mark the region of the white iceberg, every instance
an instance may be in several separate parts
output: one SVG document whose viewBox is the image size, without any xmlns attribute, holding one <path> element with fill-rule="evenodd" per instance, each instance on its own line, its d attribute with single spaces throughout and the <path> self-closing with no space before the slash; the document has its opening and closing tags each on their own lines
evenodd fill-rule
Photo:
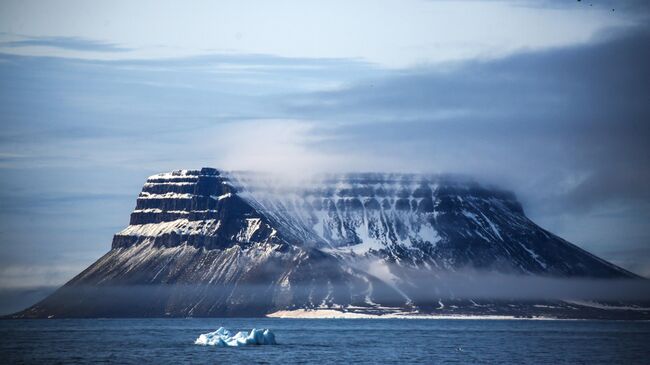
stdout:
<svg viewBox="0 0 650 365">
<path fill-rule="evenodd" d="M 223 346 L 228 346 L 233 347 L 251 345 L 273 345 L 277 344 L 275 340 L 275 334 L 268 329 L 253 329 L 248 333 L 241 331 L 233 335 L 232 332 L 222 327 L 219 328 L 219 329 L 213 332 L 202 334 L 195 340 L 195 344 L 200 345 Z"/>
</svg>

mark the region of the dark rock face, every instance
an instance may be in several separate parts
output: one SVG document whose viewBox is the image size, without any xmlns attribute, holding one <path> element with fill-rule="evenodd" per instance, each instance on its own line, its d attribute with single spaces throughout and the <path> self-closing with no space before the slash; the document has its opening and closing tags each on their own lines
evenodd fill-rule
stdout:
<svg viewBox="0 0 650 365">
<path fill-rule="evenodd" d="M 434 312 L 442 306 L 437 299 L 418 299 L 423 289 L 410 280 L 415 272 L 421 277 L 423 273 L 435 281 L 439 272 L 456 272 L 467 268 L 507 274 L 602 278 L 634 278 L 633 274 L 600 259 L 540 228 L 527 218 L 513 194 L 496 189 L 489 189 L 467 180 L 445 176 L 378 174 L 330 175 L 293 184 L 279 183 L 263 176 L 246 173 L 225 173 L 210 168 L 153 175 L 147 180 L 138 198 L 129 226 L 114 236 L 112 250 L 48 298 L 18 315 L 24 317 L 163 316 L 256 316 L 282 309 L 328 307 L 363 308 L 376 311 L 387 307 Z M 482 308 L 473 301 L 458 300 L 452 307 L 456 314 L 465 302 L 471 315 Z M 368 269 L 367 262 L 383 264 L 381 271 Z M 524 314 L 531 306 L 516 307 Z M 510 303 L 491 308 L 513 308 Z"/>
</svg>

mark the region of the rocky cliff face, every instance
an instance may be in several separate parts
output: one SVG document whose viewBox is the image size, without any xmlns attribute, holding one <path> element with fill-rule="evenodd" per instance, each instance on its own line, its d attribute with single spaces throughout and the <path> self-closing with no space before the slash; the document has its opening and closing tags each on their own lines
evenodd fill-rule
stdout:
<svg viewBox="0 0 650 365">
<path fill-rule="evenodd" d="M 467 269 L 508 274 L 562 277 L 630 278 L 634 275 L 592 255 L 537 226 L 527 218 L 513 194 L 455 177 L 398 174 L 358 174 L 328 175 L 291 184 L 253 173 L 224 173 L 208 167 L 201 170 L 184 170 L 150 176 L 140 193 L 128 227 L 116 234 L 109 252 L 47 299 L 23 312 L 18 316 L 191 316 L 262 315 L 280 309 L 331 307 L 381 311 L 390 308 L 430 311 L 444 306 L 439 297 L 419 295 L 424 289 L 418 283 L 424 275 L 430 281 L 440 280 L 440 272 L 461 272 Z M 456 310 L 471 302 L 472 313 L 480 308 L 476 301 L 453 300 Z M 453 288 L 448 292 L 445 297 L 453 298 Z"/>
<path fill-rule="evenodd" d="M 263 213 L 256 210 L 239 196 L 227 177 L 222 176 L 217 170 L 204 168 L 200 171 L 180 171 L 152 176 L 148 179 L 139 195 L 128 227 L 114 236 L 112 249 L 126 248 L 145 243 L 150 243 L 160 247 L 174 247 L 182 244 L 209 249 L 225 249 L 234 245 L 245 246 L 253 242 L 268 244 L 283 242 L 277 236 L 277 232 Z"/>
</svg>

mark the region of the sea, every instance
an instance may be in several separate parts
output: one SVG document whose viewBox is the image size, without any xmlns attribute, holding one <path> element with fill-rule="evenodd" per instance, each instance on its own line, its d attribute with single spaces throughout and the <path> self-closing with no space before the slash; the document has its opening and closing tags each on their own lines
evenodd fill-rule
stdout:
<svg viewBox="0 0 650 365">
<path fill-rule="evenodd" d="M 0 363 L 7 364 L 305 364 L 603 364 L 650 364 L 650 322 L 637 321 L 545 320 L 393 319 L 291 319 L 269 318 L 190 318 L 186 319 L 80 319 L 0 320 Z M 234 331 L 267 328 L 275 334 L 277 345 L 234 347 L 201 346 L 194 343 L 199 334 L 213 331 L 222 326 Z"/>
</svg>

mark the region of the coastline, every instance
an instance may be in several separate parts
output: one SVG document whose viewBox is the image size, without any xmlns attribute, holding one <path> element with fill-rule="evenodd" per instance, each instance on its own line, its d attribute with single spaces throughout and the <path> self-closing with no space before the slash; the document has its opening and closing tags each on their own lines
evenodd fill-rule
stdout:
<svg viewBox="0 0 650 365">
<path fill-rule="evenodd" d="M 298 309 L 294 310 L 282 310 L 267 314 L 266 318 L 301 319 L 425 319 L 438 320 L 443 319 L 482 320 L 580 320 L 578 319 L 570 319 L 550 317 L 521 317 L 502 315 L 443 315 L 421 314 L 414 312 L 398 312 L 382 314 L 359 313 L 355 312 L 347 312 L 331 309 Z"/>
</svg>

